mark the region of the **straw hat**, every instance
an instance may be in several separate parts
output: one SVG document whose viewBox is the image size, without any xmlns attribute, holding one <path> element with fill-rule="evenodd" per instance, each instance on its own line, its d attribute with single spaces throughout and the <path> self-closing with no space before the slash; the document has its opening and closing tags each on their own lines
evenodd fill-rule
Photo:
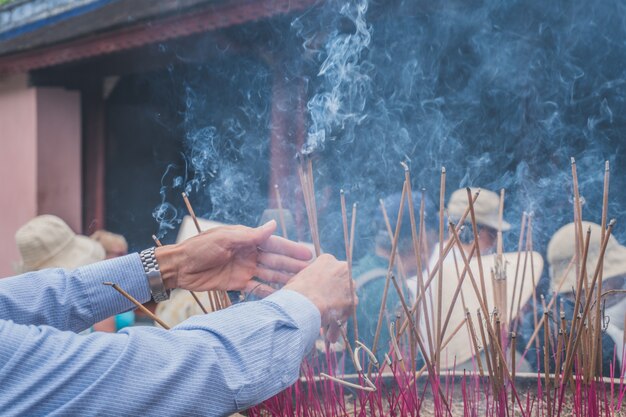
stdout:
<svg viewBox="0 0 626 417">
<path fill-rule="evenodd" d="M 75 234 L 63 220 L 53 215 L 41 215 L 31 220 L 20 228 L 16 233 L 15 240 L 22 259 L 17 268 L 19 273 L 54 267 L 70 269 L 100 261 L 105 258 L 104 248 L 97 242 L 85 236 Z"/>
<path fill-rule="evenodd" d="M 480 189 L 480 193 L 474 204 L 474 211 L 477 225 L 481 225 L 489 227 L 496 230 L 500 230 L 499 213 L 499 208 L 500 198 L 496 193 L 484 189 Z M 448 205 L 448 212 L 451 219 L 456 220 L 460 219 L 469 205 L 467 192 L 465 188 L 454 191 L 450 198 Z M 511 227 L 509 223 L 503 220 L 501 231 L 508 231 Z M 478 188 L 471 188 L 472 197 L 478 190 Z"/>
<path fill-rule="evenodd" d="M 576 226 L 574 222 L 564 226 L 555 233 L 548 244 L 547 259 L 550 266 L 550 275 L 555 291 L 575 254 L 576 246 Z M 620 245 L 614 237 L 610 236 L 604 256 L 602 276 L 604 280 L 626 274 L 626 247 Z M 591 278 L 595 271 L 599 256 L 601 245 L 601 237 L 602 229 L 600 225 L 594 223 L 582 221 L 583 239 L 585 239 L 587 230 L 591 229 L 590 239 L 587 260 L 587 274 Z M 568 272 L 560 289 L 560 293 L 572 291 L 576 286 L 576 268 L 574 264 Z"/>
<path fill-rule="evenodd" d="M 128 244 L 124 236 L 110 232 L 106 230 L 98 230 L 90 236 L 91 239 L 96 241 L 100 243 L 104 248 L 107 256 L 111 255 L 118 256 L 127 254 L 128 250 Z"/>
<path fill-rule="evenodd" d="M 508 315 L 512 303 L 514 307 L 513 317 L 509 318 L 509 323 L 516 315 L 521 286 L 521 307 L 529 300 L 533 292 L 533 280 L 530 271 L 534 272 L 535 282 L 540 278 L 543 267 L 543 258 L 539 253 L 535 252 L 528 256 L 528 262 L 525 279 L 522 275 L 523 263 L 520 269 L 518 279 L 517 288 L 514 296 L 514 283 L 517 260 L 517 253 L 503 253 L 506 276 L 506 294 L 507 306 L 504 314 Z M 457 365 L 472 358 L 472 348 L 467 329 L 461 329 L 442 352 L 442 359 L 448 361 L 448 366 L 452 366 L 455 356 Z M 442 298 L 442 326 L 448 308 L 452 303 L 458 280 L 457 271 L 453 256 L 449 254 L 444 261 L 442 270 L 444 279 Z M 494 285 L 491 275 L 491 270 L 495 269 L 496 254 L 481 257 L 483 267 L 485 286 L 488 299 L 487 303 L 491 314 L 495 306 L 494 293 Z M 480 338 L 476 313 L 480 306 L 468 274 L 463 281 L 462 290 L 465 301 L 465 305 L 471 314 L 477 336 Z M 465 318 L 465 314 L 460 293 L 453 308 L 444 340 L 451 334 L 454 329 Z M 480 277 L 478 263 L 476 258 L 472 258 L 469 265 L 480 292 Z M 430 287 L 433 292 L 433 300 L 435 300 L 437 284 L 435 279 Z M 457 252 L 459 271 L 464 269 L 462 258 Z M 481 316 L 485 314 L 481 311 Z"/>
</svg>

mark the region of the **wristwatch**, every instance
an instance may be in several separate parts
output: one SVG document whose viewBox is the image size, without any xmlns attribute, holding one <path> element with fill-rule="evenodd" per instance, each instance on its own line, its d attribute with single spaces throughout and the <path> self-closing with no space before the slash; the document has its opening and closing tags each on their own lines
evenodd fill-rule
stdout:
<svg viewBox="0 0 626 417">
<path fill-rule="evenodd" d="M 143 250 L 140 254 L 141 261 L 146 275 L 153 300 L 158 303 L 169 299 L 170 294 L 169 290 L 166 290 L 164 284 L 156 257 L 155 256 L 155 248 L 151 246 L 151 248 Z"/>
</svg>

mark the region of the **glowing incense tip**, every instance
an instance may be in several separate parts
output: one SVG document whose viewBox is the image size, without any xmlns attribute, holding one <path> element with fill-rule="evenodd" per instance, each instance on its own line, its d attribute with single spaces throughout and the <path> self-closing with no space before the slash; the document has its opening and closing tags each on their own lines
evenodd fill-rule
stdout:
<svg viewBox="0 0 626 417">
<path fill-rule="evenodd" d="M 616 221 L 616 219 L 611 219 L 608 225 L 609 227 L 613 227 L 615 225 Z"/>
<path fill-rule="evenodd" d="M 343 189 L 340 189 L 340 194 L 342 195 L 346 194 L 345 193 Z"/>
<path fill-rule="evenodd" d="M 274 184 L 274 189 L 278 189 L 278 184 Z"/>
<path fill-rule="evenodd" d="M 162 246 L 162 243 L 161 242 L 156 235 L 153 234 L 152 237 L 153 240 L 158 247 Z"/>
<path fill-rule="evenodd" d="M 574 157 L 571 157 L 571 164 L 574 165 L 576 164 L 575 159 Z"/>
<path fill-rule="evenodd" d="M 355 203 L 357 202 L 353 203 L 353 208 L 356 209 L 357 207 L 357 203 Z"/>
<path fill-rule="evenodd" d="M 611 169 L 609 168 L 610 164 L 608 160 L 606 161 L 605 162 L 605 171 L 609 171 Z"/>
<path fill-rule="evenodd" d="M 447 173 L 446 172 L 446 168 L 443 166 L 442 165 L 441 172 L 443 174 Z"/>
<path fill-rule="evenodd" d="M 407 164 L 403 161 L 401 161 L 400 164 L 404 169 L 405 171 L 409 171 L 409 168 Z"/>
</svg>

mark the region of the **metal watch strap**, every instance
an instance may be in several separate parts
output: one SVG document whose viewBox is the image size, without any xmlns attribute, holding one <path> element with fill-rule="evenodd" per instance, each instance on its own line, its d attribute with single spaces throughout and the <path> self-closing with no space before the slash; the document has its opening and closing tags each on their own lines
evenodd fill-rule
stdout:
<svg viewBox="0 0 626 417">
<path fill-rule="evenodd" d="M 141 261 L 147 278 L 151 294 L 155 302 L 161 302 L 169 299 L 169 291 L 166 290 L 164 284 L 160 271 L 158 263 L 155 256 L 155 248 L 151 247 L 142 251 L 140 254 Z"/>
</svg>

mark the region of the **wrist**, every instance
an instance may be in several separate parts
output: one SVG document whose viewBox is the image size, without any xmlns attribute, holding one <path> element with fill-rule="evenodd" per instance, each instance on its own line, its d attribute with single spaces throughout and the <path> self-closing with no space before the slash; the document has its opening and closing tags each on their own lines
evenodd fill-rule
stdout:
<svg viewBox="0 0 626 417">
<path fill-rule="evenodd" d="M 172 289 L 177 288 L 178 280 L 178 268 L 180 255 L 179 251 L 175 245 L 167 245 L 165 246 L 157 247 L 155 250 L 155 256 L 159 265 L 161 274 L 165 288 L 169 290 Z"/>
</svg>

